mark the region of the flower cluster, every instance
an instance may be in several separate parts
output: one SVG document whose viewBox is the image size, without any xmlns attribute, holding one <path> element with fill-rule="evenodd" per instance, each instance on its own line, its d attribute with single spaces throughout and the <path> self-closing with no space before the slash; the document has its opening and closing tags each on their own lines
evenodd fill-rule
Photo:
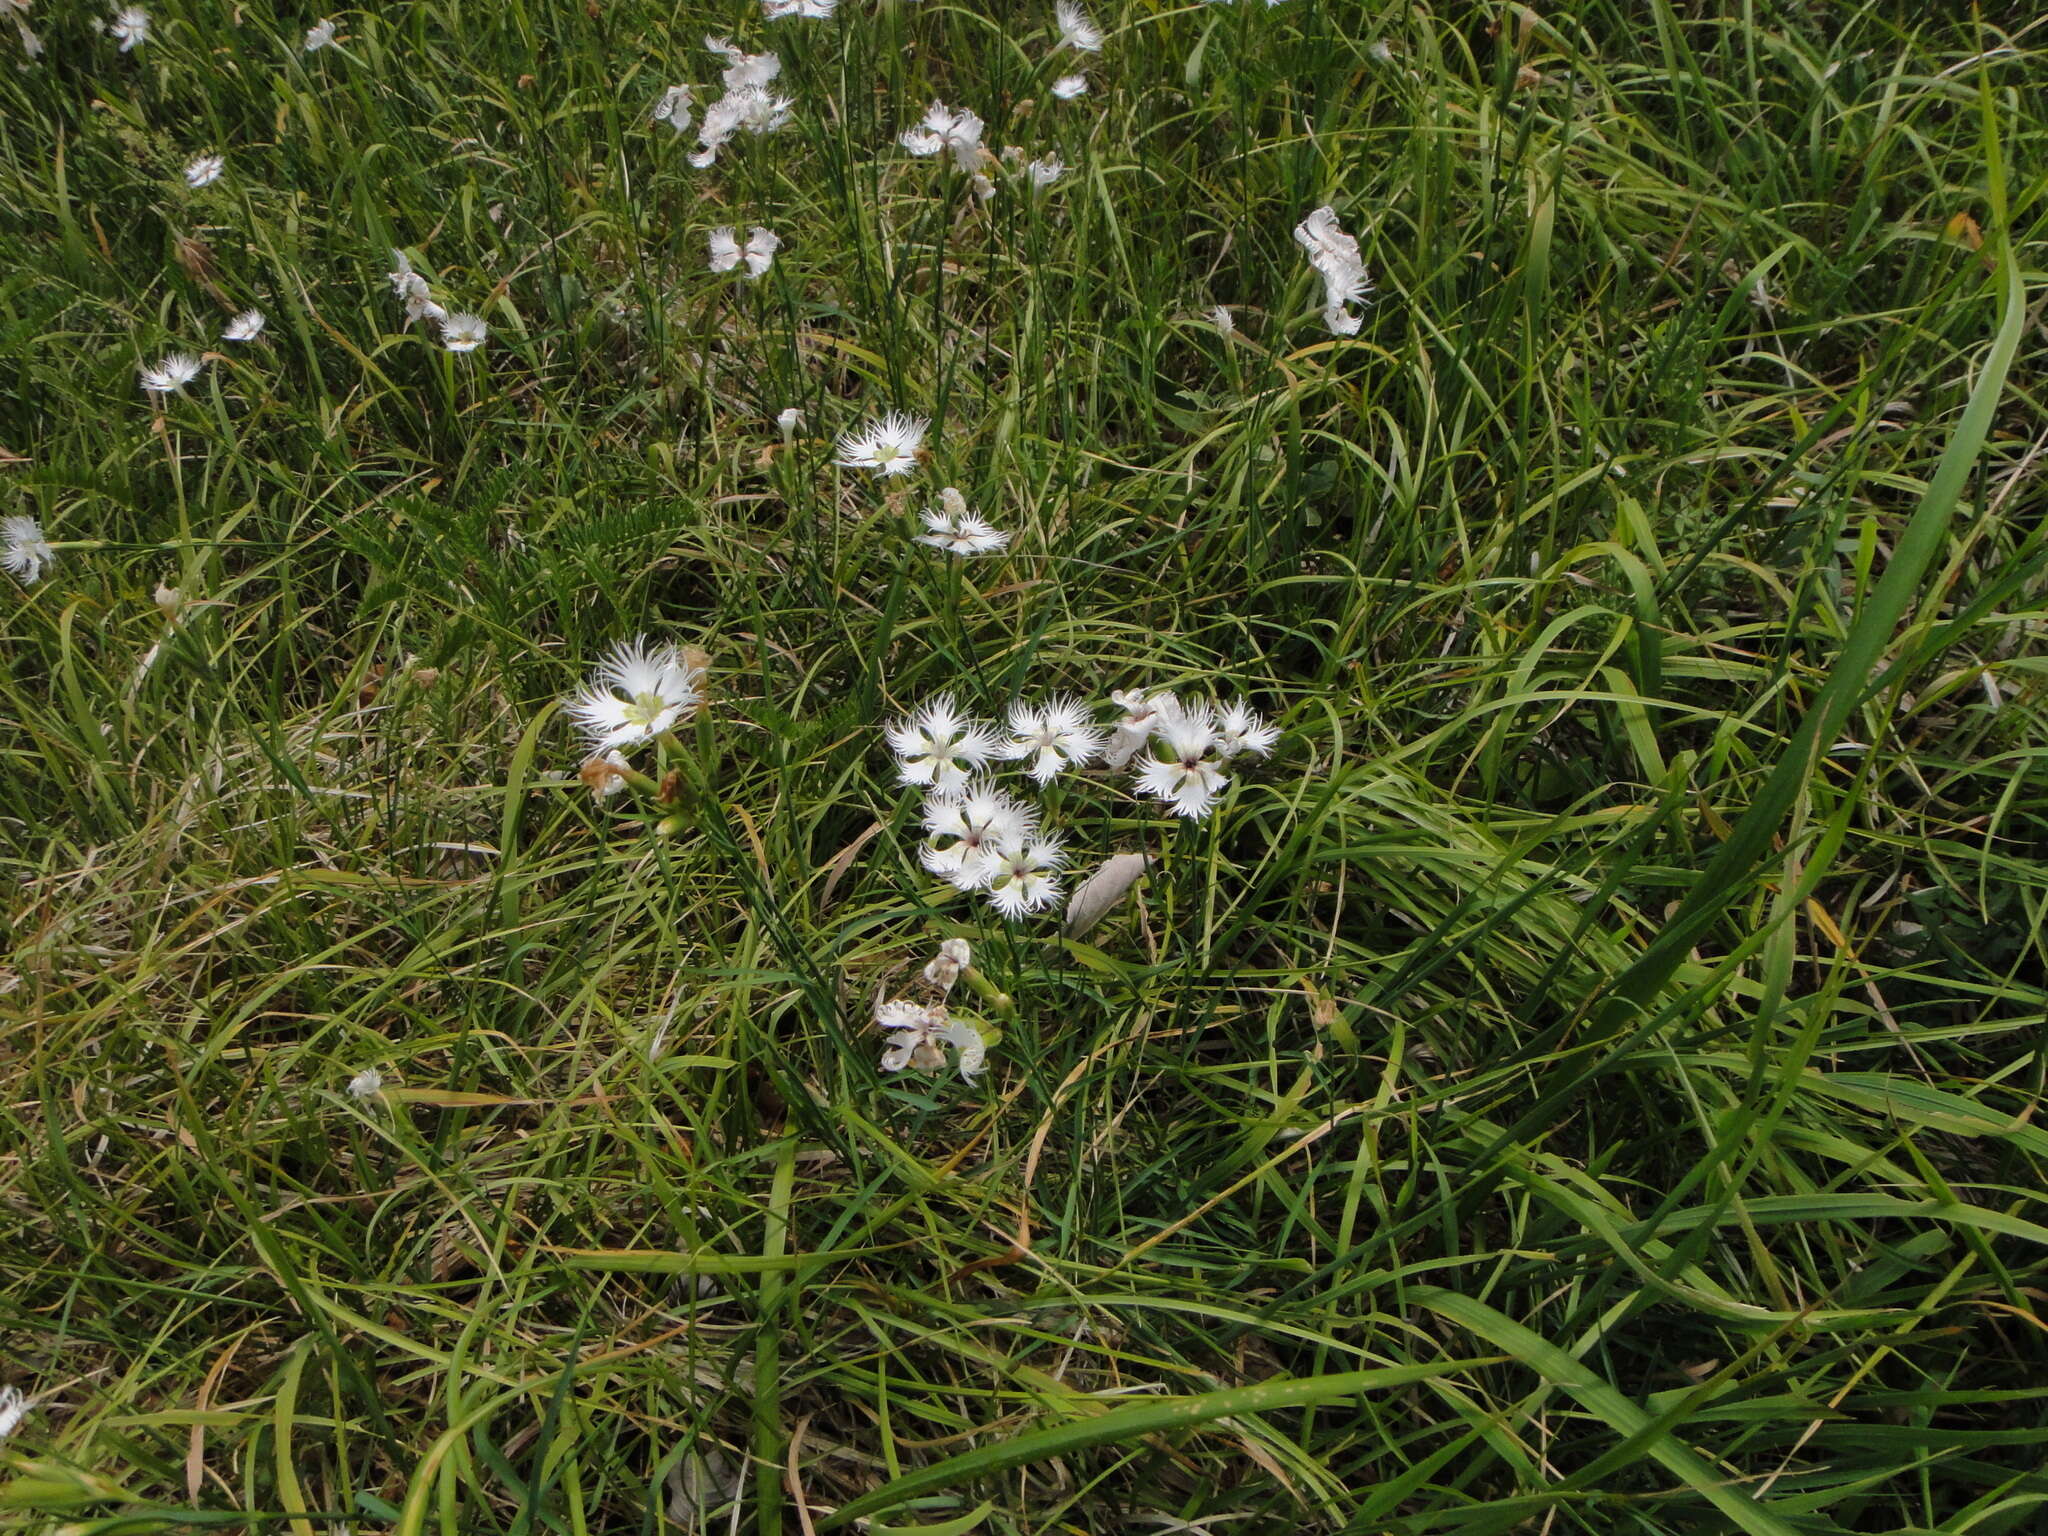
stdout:
<svg viewBox="0 0 2048 1536">
<path fill-rule="evenodd" d="M 957 1067 L 963 1078 L 970 1081 L 985 1068 L 987 1046 L 982 1034 L 970 1021 L 953 1013 L 948 1004 L 954 986 L 972 966 L 972 951 L 966 940 L 954 938 L 943 941 L 935 958 L 924 968 L 923 979 L 938 995 L 926 1003 L 904 998 L 876 1002 L 873 1022 L 888 1036 L 880 1065 L 884 1071 L 896 1072 L 910 1066 L 928 1072 L 945 1066 L 947 1047 L 957 1052 Z"/>
<path fill-rule="evenodd" d="M 1350 312 L 1349 305 L 1363 302 L 1372 290 L 1357 241 L 1340 227 L 1333 207 L 1326 205 L 1313 210 L 1294 230 L 1294 237 L 1325 284 L 1324 322 L 1334 335 L 1356 335 L 1361 328 L 1362 318 Z"/>
<path fill-rule="evenodd" d="M 479 349 L 487 339 L 488 327 L 482 317 L 466 312 L 452 313 L 434 299 L 428 281 L 413 268 L 405 251 L 393 249 L 394 268 L 388 275 L 394 293 L 404 304 L 408 324 L 424 319 L 438 325 L 444 347 L 451 352 L 469 352 Z"/>
<path fill-rule="evenodd" d="M 781 74 L 781 60 L 774 54 L 749 55 L 722 37 L 706 36 L 705 47 L 727 61 L 722 78 L 725 94 L 706 109 L 698 135 L 699 149 L 688 157 L 690 165 L 703 170 L 714 163 L 721 148 L 742 130 L 759 136 L 774 132 L 788 124 L 792 101 L 769 91 L 768 86 Z M 674 122 L 675 105 L 671 101 L 676 87 L 662 100 L 671 107 L 668 119 L 679 133 L 686 124 L 688 112 L 687 87 L 682 100 L 683 123 Z"/>
<path fill-rule="evenodd" d="M 936 510 L 928 509 L 920 515 L 926 532 L 917 536 L 917 542 L 961 557 L 998 552 L 1008 544 L 1011 534 L 999 530 L 969 509 L 962 492 L 951 486 L 940 489 L 941 507 Z"/>
<path fill-rule="evenodd" d="M 1241 701 L 1187 704 L 1170 693 L 1127 692 L 1111 696 L 1123 715 L 1109 730 L 1094 724 L 1087 705 L 1071 696 L 1011 705 L 1003 732 L 968 716 L 951 695 L 940 695 L 884 730 L 901 783 L 925 789 L 920 860 L 926 869 L 964 892 L 983 894 L 1002 916 L 1013 919 L 1048 908 L 1060 900 L 1059 872 L 1068 861 L 1060 837 L 1044 830 L 1038 808 L 997 787 L 989 776 L 998 762 L 1020 763 L 1031 782 L 1042 789 L 1064 774 L 1100 761 L 1110 769 L 1134 769 L 1136 787 L 1186 819 L 1205 818 L 1230 780 L 1222 765 L 1241 754 L 1265 756 L 1280 734 Z"/>
</svg>

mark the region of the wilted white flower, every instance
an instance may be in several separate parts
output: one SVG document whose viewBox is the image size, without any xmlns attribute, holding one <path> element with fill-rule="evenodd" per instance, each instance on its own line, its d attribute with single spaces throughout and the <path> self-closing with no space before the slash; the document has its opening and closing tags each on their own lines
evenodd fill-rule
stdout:
<svg viewBox="0 0 2048 1536">
<path fill-rule="evenodd" d="M 254 340 L 265 329 L 266 317 L 260 310 L 251 309 L 234 316 L 223 331 L 223 339 L 232 342 L 246 342 Z"/>
<path fill-rule="evenodd" d="M 1061 43 L 1080 51 L 1092 52 L 1099 51 L 1102 45 L 1103 35 L 1093 20 L 1075 0 L 1056 0 L 1055 17 L 1061 36 Z"/>
<path fill-rule="evenodd" d="M 1341 229 L 1333 208 L 1327 205 L 1314 210 L 1295 228 L 1294 237 L 1326 284 L 1324 321 L 1333 334 L 1352 335 L 1360 330 L 1363 318 L 1351 314 L 1347 306 L 1364 300 L 1372 288 L 1356 239 Z"/>
<path fill-rule="evenodd" d="M 160 581 L 153 592 L 153 602 L 168 625 L 174 626 L 180 617 L 187 602 L 180 589 L 171 586 L 166 582 Z"/>
<path fill-rule="evenodd" d="M 1052 184 L 1064 174 L 1066 167 L 1056 154 L 1048 153 L 1028 163 L 1025 172 L 1034 189 L 1041 189 Z"/>
<path fill-rule="evenodd" d="M 798 18 L 807 19 L 828 19 L 836 8 L 837 0 L 762 0 L 764 19 L 771 20 Z"/>
<path fill-rule="evenodd" d="M 1066 859 L 1056 840 L 1047 838 L 1005 847 L 990 861 L 983 885 L 993 906 L 1006 918 L 1015 919 L 1055 904 L 1062 895 L 1055 873 Z"/>
<path fill-rule="evenodd" d="M 1088 93 L 1088 83 L 1084 74 L 1071 74 L 1058 78 L 1051 87 L 1051 94 L 1058 100 L 1073 100 Z"/>
<path fill-rule="evenodd" d="M 449 312 L 434 300 L 426 280 L 415 272 L 404 275 L 402 291 L 408 323 L 426 319 L 438 324 L 448 320 Z"/>
<path fill-rule="evenodd" d="M 749 279 L 757 279 L 768 271 L 782 243 L 780 237 L 770 230 L 761 226 L 754 226 L 744 248 L 744 257 Z"/>
<path fill-rule="evenodd" d="M 997 757 L 999 745 L 991 729 L 963 714 L 952 697 L 942 693 L 908 716 L 886 727 L 885 739 L 898 760 L 898 781 L 946 792 L 963 788 L 973 773 Z"/>
<path fill-rule="evenodd" d="M 781 66 L 780 58 L 773 53 L 749 54 L 738 48 L 725 38 L 706 35 L 704 47 L 728 61 L 722 76 L 722 83 L 727 93 L 752 88 L 763 88 L 779 77 Z"/>
<path fill-rule="evenodd" d="M 107 25 L 108 33 L 120 41 L 120 51 L 126 53 L 147 40 L 149 32 L 149 18 L 144 8 L 131 6 L 120 9 Z"/>
<path fill-rule="evenodd" d="M 949 938 L 941 943 L 935 956 L 925 967 L 922 974 L 925 981 L 943 991 L 949 991 L 957 982 L 961 973 L 972 963 L 972 950 L 967 940 L 960 938 Z"/>
<path fill-rule="evenodd" d="M 925 510 L 920 516 L 927 532 L 917 536 L 917 542 L 961 556 L 975 555 L 998 551 L 1008 544 L 1010 534 L 1000 531 L 969 510 L 963 496 L 956 488 L 947 487 L 940 490 L 941 510 Z"/>
<path fill-rule="evenodd" d="M 907 474 L 914 468 L 929 424 L 927 419 L 891 411 L 878 422 L 872 422 L 842 435 L 837 442 L 838 463 L 844 467 L 869 469 L 885 477 Z"/>
<path fill-rule="evenodd" d="M 480 317 L 469 313 L 446 314 L 440 321 L 443 345 L 451 352 L 464 353 L 476 350 L 484 344 L 488 333 L 487 323 Z"/>
<path fill-rule="evenodd" d="M 16 515 L 0 519 L 0 566 L 24 585 L 33 585 L 55 561 L 55 552 L 49 544 L 37 519 L 26 515 Z"/>
<path fill-rule="evenodd" d="M 708 269 L 715 273 L 731 271 L 738 266 L 742 254 L 732 226 L 721 226 L 710 231 L 708 238 Z"/>
<path fill-rule="evenodd" d="M 784 443 L 788 444 L 794 442 L 795 434 L 802 421 L 802 412 L 794 407 L 787 407 L 777 415 L 776 421 Z"/>
<path fill-rule="evenodd" d="M 12 1385 L 0 1388 L 0 1442 L 7 1440 L 29 1413 L 29 1402 L 20 1390 Z"/>
<path fill-rule="evenodd" d="M 217 154 L 207 154 L 193 159 L 184 169 L 184 177 L 190 187 L 197 189 L 209 185 L 218 180 L 224 171 L 224 157 Z"/>
<path fill-rule="evenodd" d="M 964 1078 L 970 1080 L 984 1068 L 986 1045 L 978 1031 L 964 1021 L 952 1019 L 943 1003 L 929 1006 L 899 999 L 877 1004 L 874 1016 L 876 1024 L 889 1036 L 880 1066 L 884 1071 L 895 1072 L 911 1065 L 924 1072 L 943 1067 L 947 1045 L 958 1052 L 958 1068 Z"/>
<path fill-rule="evenodd" d="M 614 748 L 586 760 L 579 771 L 579 777 L 596 799 L 603 800 L 627 787 L 625 773 L 630 767 L 628 760 Z"/>
<path fill-rule="evenodd" d="M 1010 738 L 1003 746 L 1003 757 L 1028 763 L 1029 777 L 1042 785 L 1068 768 L 1083 766 L 1101 753 L 1105 735 L 1090 723 L 1085 705 L 1075 699 L 1061 696 L 1040 705 L 1013 704 L 1008 715 Z"/>
<path fill-rule="evenodd" d="M 1222 710 L 1216 726 L 1216 741 L 1218 754 L 1226 760 L 1242 753 L 1263 756 L 1269 755 L 1280 736 L 1278 728 L 1270 725 L 1242 701 L 1233 701 Z"/>
<path fill-rule="evenodd" d="M 1120 769 L 1127 765 L 1150 738 L 1162 719 L 1162 701 L 1169 710 L 1177 705 L 1170 694 L 1151 695 L 1142 690 L 1112 691 L 1111 702 L 1123 711 L 1122 717 L 1113 725 L 1110 742 L 1102 754 L 1105 765 L 1113 769 Z"/>
<path fill-rule="evenodd" d="M 985 174 L 978 171 L 971 175 L 971 186 L 974 194 L 978 201 L 987 202 L 995 196 L 996 188 L 994 181 Z"/>
<path fill-rule="evenodd" d="M 1227 338 L 1236 333 L 1236 325 L 1229 309 L 1219 304 L 1210 311 L 1209 317 L 1219 335 Z"/>
<path fill-rule="evenodd" d="M 689 665 L 675 646 L 652 644 L 643 636 L 617 644 L 597 669 L 592 682 L 565 701 L 565 712 L 588 738 L 594 753 L 645 742 L 675 727 L 702 701 L 701 672 Z"/>
<path fill-rule="evenodd" d="M 331 18 L 322 20 L 305 32 L 302 46 L 303 52 L 312 53 L 336 44 L 336 22 Z"/>
<path fill-rule="evenodd" d="M 961 789 L 933 797 L 924 808 L 923 826 L 930 840 L 919 852 L 925 868 L 963 890 L 974 890 L 985 884 L 1001 851 L 1032 840 L 1037 830 L 1037 811 L 986 783 L 970 783 Z"/>
<path fill-rule="evenodd" d="M 204 367 L 199 357 L 183 353 L 165 355 L 154 367 L 140 370 L 141 387 L 148 393 L 161 395 L 182 390 L 198 376 Z"/>
<path fill-rule="evenodd" d="M 984 122 L 975 114 L 967 110 L 955 111 L 934 100 L 917 128 L 904 131 L 899 137 L 899 143 L 914 156 L 923 157 L 937 156 L 941 151 L 950 151 L 957 166 L 964 172 L 973 172 L 980 163 Z"/>
<path fill-rule="evenodd" d="M 1138 788 L 1168 803 L 1176 814 L 1193 820 L 1206 817 L 1229 780 L 1214 762 L 1217 740 L 1213 722 L 1206 712 L 1179 711 L 1163 716 L 1155 734 L 1167 753 L 1165 760 L 1150 758 L 1139 766 Z"/>
<path fill-rule="evenodd" d="M 668 87 L 652 111 L 651 120 L 657 124 L 666 123 L 678 135 L 687 131 L 693 122 L 691 88 L 686 84 Z"/>
<path fill-rule="evenodd" d="M 378 1095 L 382 1089 L 384 1080 L 380 1071 L 373 1066 L 363 1069 L 352 1077 L 347 1086 L 347 1092 L 358 1101 L 366 1101 Z"/>
</svg>

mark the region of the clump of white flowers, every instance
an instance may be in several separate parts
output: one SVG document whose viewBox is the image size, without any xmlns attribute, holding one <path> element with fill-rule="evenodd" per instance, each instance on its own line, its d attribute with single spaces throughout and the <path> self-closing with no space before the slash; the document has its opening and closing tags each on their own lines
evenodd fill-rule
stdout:
<svg viewBox="0 0 2048 1536">
<path fill-rule="evenodd" d="M 1060 873 L 1069 859 L 1061 837 L 1044 829 L 1040 809 L 998 787 L 990 776 L 996 762 L 1017 762 L 1038 789 L 1099 762 L 1106 771 L 1133 771 L 1137 792 L 1163 802 L 1174 814 L 1193 821 L 1206 818 L 1231 780 L 1223 766 L 1241 755 L 1268 756 L 1280 734 L 1242 700 L 1187 703 L 1168 692 L 1134 691 L 1111 696 L 1121 716 L 1105 729 L 1083 701 L 1067 696 L 1011 704 L 1005 733 L 967 715 L 951 695 L 941 694 L 885 730 L 900 782 L 925 789 L 919 860 L 927 870 L 964 892 L 983 894 L 1001 915 L 1012 920 L 1049 908 L 1061 899 Z"/>
<path fill-rule="evenodd" d="M 1334 335 L 1355 335 L 1361 329 L 1362 317 L 1350 313 L 1349 305 L 1363 302 L 1372 290 L 1357 241 L 1340 227 L 1333 207 L 1326 205 L 1311 212 L 1294 230 L 1294 237 L 1325 284 L 1324 322 Z"/>
<path fill-rule="evenodd" d="M 699 150 L 688 157 L 691 165 L 702 170 L 715 162 L 719 150 L 737 133 L 743 130 L 758 135 L 775 132 L 787 124 L 792 103 L 788 98 L 771 93 L 766 87 L 780 75 L 781 61 L 775 54 L 749 55 L 722 38 L 706 36 L 705 47 L 728 61 L 722 77 L 726 95 L 706 109 L 698 135 Z"/>
<path fill-rule="evenodd" d="M 982 119 L 971 111 L 952 109 L 934 100 L 918 126 L 899 135 L 899 144 L 915 157 L 926 158 L 949 152 L 960 170 L 971 173 L 977 171 L 982 161 L 984 124 Z"/>
<path fill-rule="evenodd" d="M 926 532 L 917 536 L 917 542 L 959 556 L 969 556 L 998 552 L 1008 544 L 1011 535 L 997 529 L 969 509 L 962 493 L 955 487 L 945 487 L 939 493 L 941 508 L 925 510 L 920 516 Z"/>
<path fill-rule="evenodd" d="M 0 519 L 0 566 L 25 586 L 35 584 L 56 560 L 55 551 L 47 541 L 40 523 L 32 516 L 16 515 Z"/>
<path fill-rule="evenodd" d="M 448 318 L 448 311 L 433 298 L 429 284 L 423 276 L 414 270 L 405 251 L 393 249 L 394 268 L 388 275 L 394 294 L 404 303 L 408 324 L 424 319 L 438 323 Z"/>
</svg>

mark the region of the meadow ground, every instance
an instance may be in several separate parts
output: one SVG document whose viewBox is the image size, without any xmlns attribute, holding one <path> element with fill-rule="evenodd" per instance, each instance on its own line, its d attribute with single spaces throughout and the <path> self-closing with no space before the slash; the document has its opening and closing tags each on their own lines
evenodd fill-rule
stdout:
<svg viewBox="0 0 2048 1536">
<path fill-rule="evenodd" d="M 2025 1533 L 2048 1529 L 2044 666 L 2048 28 L 2006 7 L 1591 0 L 1578 7 L 1102 0 L 1099 49 L 1045 5 L 843 0 L 830 18 L 640 0 L 426 0 L 334 15 L 219 0 L 151 0 L 145 22 L 44 0 L 0 14 L 0 636 L 0 1527 L 29 1531 L 686 1532 Z M 894 744 L 884 729 L 944 693 L 981 721 L 1065 693 L 1102 729 L 1166 690 L 1184 714 L 1040 785 L 999 757 L 993 810 L 905 783 L 986 757 L 981 737 Z M 960 826 L 1023 806 L 1062 839 L 1057 900 L 1014 826 L 1004 873 Z M 898 411 L 930 421 L 906 474 L 879 474 L 839 440 Z M 966 556 L 916 541 L 948 487 L 1009 542 Z M 1231 751 L 1201 719 L 1201 700 L 1244 703 L 1280 730 L 1269 754 Z M 636 634 L 657 652 L 612 701 L 576 694 Z M 577 721 L 609 723 L 633 778 L 594 765 Z"/>
</svg>

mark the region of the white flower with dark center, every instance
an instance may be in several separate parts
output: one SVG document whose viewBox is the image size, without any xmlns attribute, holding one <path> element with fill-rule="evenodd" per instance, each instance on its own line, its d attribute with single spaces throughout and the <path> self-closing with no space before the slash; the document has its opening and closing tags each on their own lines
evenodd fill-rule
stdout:
<svg viewBox="0 0 2048 1536">
<path fill-rule="evenodd" d="M 266 317 L 260 310 L 251 309 L 234 316 L 223 331 L 223 339 L 231 342 L 244 343 L 256 339 L 266 326 Z"/>
<path fill-rule="evenodd" d="M 1259 757 L 1269 755 L 1279 738 L 1279 729 L 1266 722 L 1243 701 L 1233 701 L 1221 711 L 1216 727 L 1217 751 L 1225 761 L 1244 752 Z"/>
<path fill-rule="evenodd" d="M 710 231 L 708 238 L 709 255 L 707 268 L 714 273 L 728 272 L 736 268 L 742 257 L 733 226 L 721 226 Z"/>
<path fill-rule="evenodd" d="M 651 113 L 651 121 L 658 124 L 666 123 L 678 136 L 687 131 L 693 122 L 691 88 L 686 84 L 668 87 Z"/>
<path fill-rule="evenodd" d="M 1154 734 L 1166 754 L 1165 759 L 1149 758 L 1139 766 L 1138 788 L 1169 804 L 1176 814 L 1193 820 L 1206 817 L 1229 780 L 1217 765 L 1213 756 L 1218 746 L 1214 725 L 1207 713 L 1177 712 L 1164 718 Z"/>
<path fill-rule="evenodd" d="M 933 797 L 926 805 L 922 824 L 930 840 L 920 851 L 921 862 L 932 872 L 963 890 L 973 891 L 986 883 L 1001 850 L 1023 844 L 1037 833 L 1037 811 L 985 783 L 972 783 L 956 791 Z"/>
<path fill-rule="evenodd" d="M 1357 241 L 1342 229 L 1331 206 L 1326 205 L 1311 212 L 1294 230 L 1294 236 L 1325 283 L 1325 324 L 1334 334 L 1353 335 L 1360 330 L 1363 318 L 1349 313 L 1348 305 L 1364 301 L 1372 289 Z"/>
<path fill-rule="evenodd" d="M 991 728 L 963 714 L 952 697 L 943 693 L 885 729 L 886 742 L 897 758 L 900 783 L 924 786 L 943 793 L 962 789 L 972 775 L 999 755 L 999 744 Z"/>
<path fill-rule="evenodd" d="M 1055 9 L 1055 17 L 1063 45 L 1085 52 L 1100 51 L 1104 36 L 1093 20 L 1075 0 L 1058 0 Z"/>
<path fill-rule="evenodd" d="M 1066 859 L 1056 839 L 1047 838 L 1002 848 L 990 862 L 982 887 L 994 907 L 1006 918 L 1015 919 L 1055 904 L 1062 894 L 1055 873 Z"/>
<path fill-rule="evenodd" d="M 1051 94 L 1058 100 L 1074 100 L 1088 93 L 1088 83 L 1084 74 L 1071 74 L 1058 78 L 1051 87 Z"/>
<path fill-rule="evenodd" d="M 909 473 L 915 468 L 928 426 L 927 419 L 891 411 L 880 420 L 842 435 L 837 442 L 837 462 L 843 467 L 868 469 L 882 476 L 891 477 Z"/>
<path fill-rule="evenodd" d="M 184 169 L 184 177 L 190 187 L 197 189 L 212 184 L 220 178 L 224 171 L 224 157 L 217 154 L 207 154 L 193 159 Z"/>
<path fill-rule="evenodd" d="M 799 18 L 804 19 L 827 19 L 835 12 L 837 0 L 762 0 L 764 19 L 771 20 Z"/>
<path fill-rule="evenodd" d="M 743 252 L 749 280 L 758 279 L 769 270 L 782 243 L 780 237 L 770 230 L 761 226 L 753 226 Z"/>
<path fill-rule="evenodd" d="M 330 18 L 322 20 L 305 32 L 301 49 L 308 54 L 336 45 L 336 22 Z"/>
<path fill-rule="evenodd" d="M 381 1092 L 384 1080 L 380 1071 L 373 1066 L 365 1068 L 353 1076 L 347 1086 L 347 1092 L 359 1102 L 366 1101 L 375 1097 Z"/>
<path fill-rule="evenodd" d="M 1034 189 L 1042 189 L 1053 184 L 1064 174 L 1066 167 L 1056 154 L 1049 153 L 1028 163 L 1024 170 Z"/>
<path fill-rule="evenodd" d="M 148 40 L 150 21 L 144 8 L 131 6 L 120 9 L 107 25 L 108 32 L 120 42 L 120 51 L 126 53 Z"/>
<path fill-rule="evenodd" d="M 644 636 L 618 644 L 599 666 L 593 681 L 566 701 L 564 710 L 589 740 L 593 754 L 643 743 L 678 726 L 701 701 L 701 673 L 689 666 L 675 646 L 651 644 Z"/>
<path fill-rule="evenodd" d="M 446 314 L 440 321 L 443 346 L 451 352 L 462 353 L 475 351 L 484 344 L 488 333 L 487 323 L 480 317 L 469 313 Z"/>
<path fill-rule="evenodd" d="M 941 510 L 924 510 L 920 516 L 927 532 L 917 536 L 917 542 L 961 556 L 977 555 L 999 551 L 1008 544 L 1010 534 L 1000 531 L 969 510 L 963 496 L 956 488 L 947 487 L 940 490 Z"/>
<path fill-rule="evenodd" d="M 19 1389 L 11 1385 L 0 1389 L 0 1442 L 7 1440 L 29 1413 L 29 1402 Z"/>
<path fill-rule="evenodd" d="M 199 357 L 183 353 L 165 355 L 153 368 L 140 369 L 140 384 L 145 392 L 159 395 L 180 392 L 198 376 L 204 367 Z"/>
<path fill-rule="evenodd" d="M 17 515 L 0 519 L 0 566 L 24 585 L 34 585 L 55 561 L 55 552 L 47 541 L 39 522 L 33 516 Z"/>
<path fill-rule="evenodd" d="M 905 130 L 899 137 L 899 143 L 915 157 L 932 157 L 949 150 L 960 171 L 972 172 L 979 166 L 983 150 L 982 137 L 985 127 L 983 121 L 971 111 L 955 111 L 934 100 L 917 129 Z"/>
<path fill-rule="evenodd" d="M 1077 699 L 1062 696 L 1040 705 L 1013 704 L 1008 715 L 1010 738 L 1003 746 L 1004 757 L 1028 763 L 1027 772 L 1036 783 L 1046 784 L 1068 768 L 1079 767 L 1097 758 L 1104 746 L 1105 734 L 1091 724 L 1085 706 Z"/>
</svg>

